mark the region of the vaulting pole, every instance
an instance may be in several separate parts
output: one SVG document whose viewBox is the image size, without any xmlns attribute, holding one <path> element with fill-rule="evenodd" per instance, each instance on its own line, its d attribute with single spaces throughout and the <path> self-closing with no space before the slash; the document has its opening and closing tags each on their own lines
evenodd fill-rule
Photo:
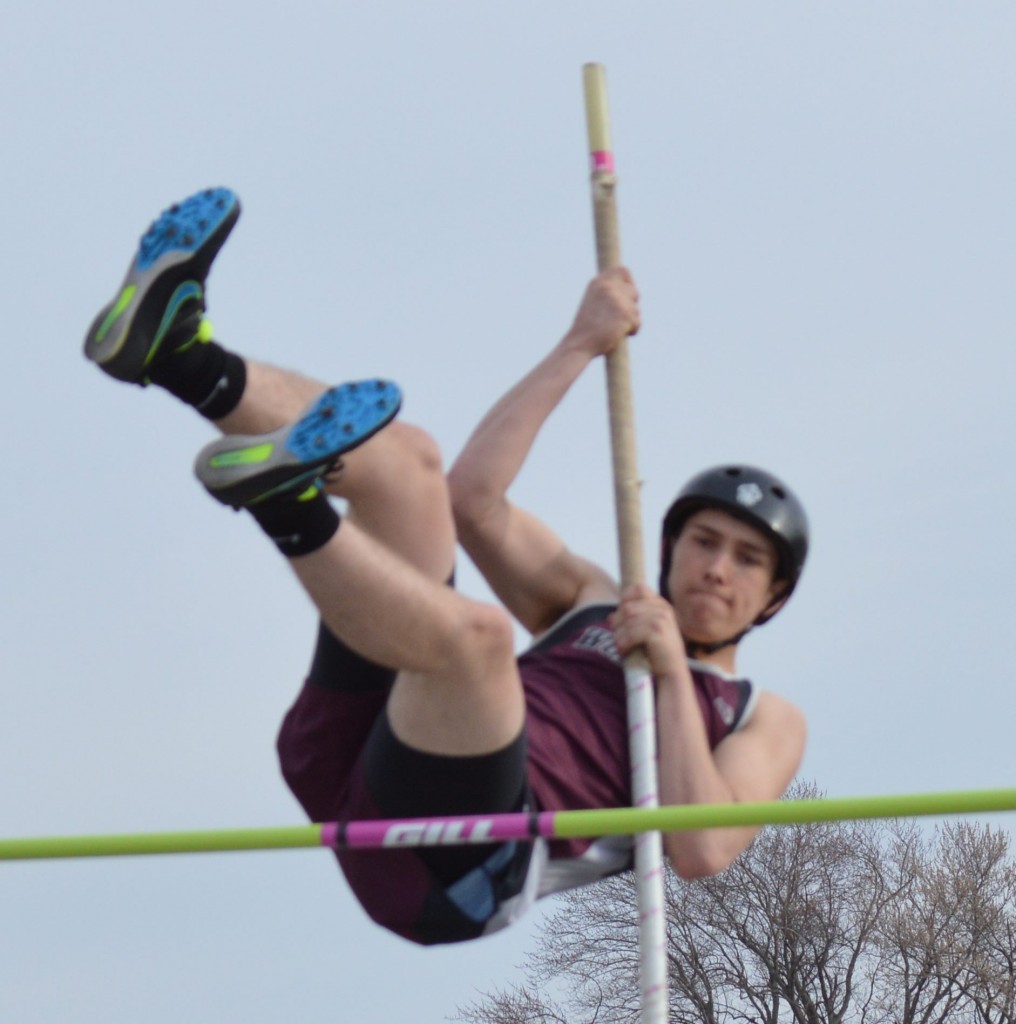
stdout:
<svg viewBox="0 0 1016 1024">
<path fill-rule="evenodd" d="M 606 367 L 621 583 L 624 588 L 644 581 L 640 501 L 627 338 L 607 356 Z M 639 919 L 640 987 L 643 1024 L 665 1024 L 667 1019 L 666 932 L 662 838 L 658 831 L 639 833 L 634 840 Z M 585 101 L 591 169 L 591 184 L 598 270 L 619 266 L 620 254 L 615 171 L 606 91 L 605 68 L 592 62 L 583 67 Z M 645 810 L 659 806 L 654 688 L 646 657 L 636 653 L 625 658 L 625 669 L 633 806 Z"/>
</svg>

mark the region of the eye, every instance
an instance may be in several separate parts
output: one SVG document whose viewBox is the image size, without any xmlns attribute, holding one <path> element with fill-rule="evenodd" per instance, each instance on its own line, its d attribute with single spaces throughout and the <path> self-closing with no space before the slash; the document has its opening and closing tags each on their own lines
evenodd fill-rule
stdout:
<svg viewBox="0 0 1016 1024">
<path fill-rule="evenodd" d="M 766 567 L 768 563 L 764 553 L 752 548 L 743 549 L 738 552 L 738 559 L 739 563 L 746 567 L 752 568 L 757 567 Z"/>
</svg>

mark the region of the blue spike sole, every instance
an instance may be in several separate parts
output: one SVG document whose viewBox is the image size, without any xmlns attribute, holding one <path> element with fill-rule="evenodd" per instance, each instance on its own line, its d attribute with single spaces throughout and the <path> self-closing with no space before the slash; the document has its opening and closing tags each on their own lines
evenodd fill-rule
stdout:
<svg viewBox="0 0 1016 1024">
<path fill-rule="evenodd" d="M 396 385 L 383 379 L 344 384 L 326 391 L 310 410 L 291 428 L 285 446 L 299 462 L 315 463 L 325 453 L 340 455 L 364 442 L 393 417 L 401 404 L 401 393 Z"/>
<path fill-rule="evenodd" d="M 226 220 L 238 212 L 238 199 L 230 189 L 214 188 L 197 193 L 165 210 L 153 223 L 140 241 L 135 261 L 135 269 L 139 274 L 148 271 L 165 253 L 173 253 L 188 257 L 198 252 L 215 234 Z"/>
<path fill-rule="evenodd" d="M 358 447 L 394 419 L 401 405 L 401 391 L 393 382 L 377 379 L 344 384 L 327 390 L 293 423 L 267 435 L 226 436 L 208 445 L 198 454 L 194 472 L 210 494 L 222 503 L 236 507 L 252 505 L 282 493 L 298 493 L 333 468 L 344 454 Z"/>
</svg>

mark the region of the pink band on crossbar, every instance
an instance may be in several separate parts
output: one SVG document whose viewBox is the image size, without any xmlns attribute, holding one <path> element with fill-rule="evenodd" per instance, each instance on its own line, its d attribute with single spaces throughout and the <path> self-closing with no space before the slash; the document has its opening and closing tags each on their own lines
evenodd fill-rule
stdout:
<svg viewBox="0 0 1016 1024">
<path fill-rule="evenodd" d="M 602 150 L 600 151 L 594 151 L 590 154 L 591 158 L 592 171 L 608 172 L 612 173 L 615 169 L 613 152 L 608 150 Z"/>
<path fill-rule="evenodd" d="M 428 846 L 473 844 L 499 842 L 514 839 L 531 839 L 537 836 L 553 837 L 554 812 L 531 814 L 523 812 L 484 816 L 466 816 L 454 818 L 387 820 L 372 820 L 342 823 L 336 822 L 324 823 L 321 827 L 321 845 L 334 848 Z"/>
</svg>

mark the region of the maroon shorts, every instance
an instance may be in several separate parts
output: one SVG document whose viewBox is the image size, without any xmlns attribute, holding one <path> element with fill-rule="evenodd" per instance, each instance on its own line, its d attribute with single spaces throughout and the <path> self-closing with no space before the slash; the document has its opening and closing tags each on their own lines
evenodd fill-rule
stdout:
<svg viewBox="0 0 1016 1024">
<path fill-rule="evenodd" d="M 396 673 L 361 659 L 322 627 L 310 675 L 280 728 L 278 749 L 283 776 L 312 822 L 507 812 L 525 809 L 528 799 L 524 735 L 501 751 L 479 757 L 447 757 L 423 753 L 401 743 L 391 731 L 384 708 Z M 529 843 L 507 843 L 487 846 L 339 851 L 336 855 L 347 881 L 369 916 L 382 926 L 414 942 L 429 944 L 462 941 L 479 936 L 502 902 L 520 891 L 530 855 Z"/>
</svg>

